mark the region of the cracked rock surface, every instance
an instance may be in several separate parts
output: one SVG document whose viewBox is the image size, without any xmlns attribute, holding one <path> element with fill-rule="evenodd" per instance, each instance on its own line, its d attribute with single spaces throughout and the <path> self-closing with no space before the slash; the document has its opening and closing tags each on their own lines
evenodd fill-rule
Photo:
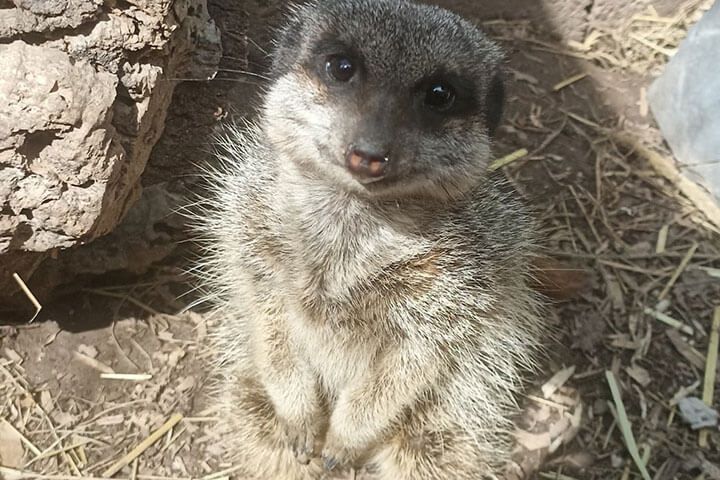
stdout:
<svg viewBox="0 0 720 480">
<path fill-rule="evenodd" d="M 205 0 L 130 0 L 122 2 L 94 0 L 0 0 L 0 196 L 0 300 L 17 291 L 11 273 L 29 278 L 48 256 L 61 259 L 73 247 L 84 245 L 115 230 L 141 195 L 140 179 L 154 145 L 161 135 L 177 78 L 208 78 L 214 75 L 221 56 L 219 33 L 208 13 Z"/>
</svg>

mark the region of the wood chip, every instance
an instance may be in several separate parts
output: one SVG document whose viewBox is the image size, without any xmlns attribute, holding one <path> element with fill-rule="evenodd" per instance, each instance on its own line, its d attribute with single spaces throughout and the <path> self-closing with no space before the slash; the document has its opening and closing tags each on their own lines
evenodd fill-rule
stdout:
<svg viewBox="0 0 720 480">
<path fill-rule="evenodd" d="M 648 386 L 651 382 L 651 378 L 649 372 L 645 369 L 636 365 L 625 368 L 627 374 L 634 380 L 643 387 Z"/>
<path fill-rule="evenodd" d="M 575 372 L 576 368 L 573 364 L 573 366 L 563 369 L 559 371 L 549 380 L 541 387 L 541 390 L 545 399 L 548 399 L 552 397 L 554 393 L 558 391 L 572 376 Z"/>
<path fill-rule="evenodd" d="M 7 358 L 13 362 L 18 363 L 16 364 L 20 365 L 23 363 L 23 357 L 18 354 L 15 350 L 9 348 L 5 348 L 4 351 Z"/>
<path fill-rule="evenodd" d="M 550 447 L 552 440 L 550 433 L 546 432 L 536 434 L 521 430 L 514 433 L 514 435 L 517 442 L 523 447 L 529 451 L 534 451 Z"/>
<path fill-rule="evenodd" d="M 14 468 L 20 468 L 23 464 L 23 459 L 25 452 L 23 445 L 23 436 L 10 424 L 4 420 L 0 424 L 0 464 L 7 467 Z"/>
<path fill-rule="evenodd" d="M 666 329 L 666 334 L 674 347 L 692 366 L 698 369 L 703 369 L 706 361 L 704 356 L 688 343 L 685 340 L 678 330 L 674 329 Z"/>
</svg>

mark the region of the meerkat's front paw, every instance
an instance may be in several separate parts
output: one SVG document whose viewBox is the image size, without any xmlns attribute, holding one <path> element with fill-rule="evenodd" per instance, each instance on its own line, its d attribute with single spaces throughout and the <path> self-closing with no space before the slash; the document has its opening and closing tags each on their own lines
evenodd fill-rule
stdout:
<svg viewBox="0 0 720 480">
<path fill-rule="evenodd" d="M 280 422 L 286 444 L 300 463 L 305 465 L 308 464 L 315 454 L 315 441 L 318 435 L 317 426 L 313 421 L 285 421 L 281 420 Z"/>
<path fill-rule="evenodd" d="M 324 466 L 327 471 L 332 471 L 344 469 L 351 466 L 362 451 L 357 445 L 352 445 L 349 441 L 342 439 L 331 430 L 327 434 L 324 446 L 321 455 Z"/>
</svg>

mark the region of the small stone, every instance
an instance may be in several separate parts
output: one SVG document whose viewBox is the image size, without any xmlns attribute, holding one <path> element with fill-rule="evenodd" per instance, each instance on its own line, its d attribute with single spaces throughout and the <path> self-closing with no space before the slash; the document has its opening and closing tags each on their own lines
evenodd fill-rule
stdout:
<svg viewBox="0 0 720 480">
<path fill-rule="evenodd" d="M 696 397 L 687 397 L 682 399 L 678 403 L 682 419 L 694 430 L 716 427 L 718 423 L 719 414 L 716 410 L 709 407 L 700 399 Z"/>
</svg>

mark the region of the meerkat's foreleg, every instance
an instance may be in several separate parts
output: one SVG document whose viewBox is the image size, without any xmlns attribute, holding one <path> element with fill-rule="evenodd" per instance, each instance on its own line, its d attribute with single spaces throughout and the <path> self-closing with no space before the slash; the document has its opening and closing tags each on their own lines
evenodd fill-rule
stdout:
<svg viewBox="0 0 720 480">
<path fill-rule="evenodd" d="M 292 348 L 293 343 L 289 340 L 287 328 L 281 313 L 267 317 L 261 330 L 261 336 L 257 353 L 260 375 L 268 395 L 275 409 L 279 424 L 283 430 L 288 445 L 300 463 L 308 463 L 314 454 L 316 441 L 324 425 L 322 410 L 316 379 L 310 369 Z"/>
<path fill-rule="evenodd" d="M 367 449 L 384 438 L 395 420 L 399 418 L 405 408 L 412 406 L 422 393 L 434 383 L 438 373 L 438 362 L 433 361 L 437 356 L 428 348 L 423 347 L 411 341 L 389 352 L 383 353 L 373 368 L 365 374 L 358 384 L 354 384 L 340 393 L 331 415 L 322 455 L 326 469 L 332 470 L 336 467 L 350 464 Z"/>
</svg>

